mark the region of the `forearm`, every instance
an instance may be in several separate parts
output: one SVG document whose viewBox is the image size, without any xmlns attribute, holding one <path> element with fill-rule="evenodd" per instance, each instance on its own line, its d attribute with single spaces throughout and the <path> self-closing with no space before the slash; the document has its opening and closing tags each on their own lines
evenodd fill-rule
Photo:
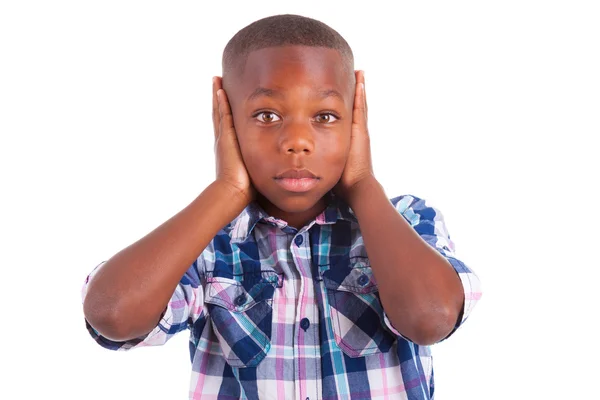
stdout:
<svg viewBox="0 0 600 400">
<path fill-rule="evenodd" d="M 349 196 L 349 204 L 357 217 L 369 259 L 379 287 L 380 298 L 390 320 L 396 329 L 410 339 L 420 344 L 431 344 L 443 339 L 453 329 L 463 304 L 464 295 L 460 279 L 449 262 L 426 242 L 418 234 L 390 202 L 380 184 L 374 178 L 357 186 Z"/>
<path fill-rule="evenodd" d="M 182 276 L 217 233 L 221 229 L 238 215 L 247 204 L 247 200 L 236 194 L 229 186 L 216 182 L 207 187 L 197 198 L 181 211 L 141 239 L 116 254 L 103 265 L 90 282 L 84 302 L 84 314 L 89 323 L 102 335 L 113 340 L 126 340 L 146 334 L 156 325 Z"/>
</svg>

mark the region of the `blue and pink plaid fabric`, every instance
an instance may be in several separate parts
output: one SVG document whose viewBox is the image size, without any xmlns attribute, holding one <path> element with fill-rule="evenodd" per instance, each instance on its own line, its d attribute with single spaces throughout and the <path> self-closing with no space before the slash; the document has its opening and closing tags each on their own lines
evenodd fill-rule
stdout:
<svg viewBox="0 0 600 400">
<path fill-rule="evenodd" d="M 396 331 L 387 318 L 380 302 L 376 284 L 356 218 L 346 205 L 332 196 L 328 208 L 299 231 L 284 222 L 269 216 L 254 202 L 215 237 L 182 278 L 158 326 L 146 336 L 126 342 L 114 342 L 102 337 L 86 322 L 89 332 L 99 344 L 109 349 L 120 350 L 163 344 L 178 332 L 189 329 L 192 372 L 189 393 L 190 399 L 410 399 L 432 399 L 435 392 L 430 348 L 413 343 Z M 440 212 L 418 197 L 406 195 L 390 199 L 394 206 L 426 241 L 448 259 L 462 280 L 465 296 L 464 310 L 456 328 L 466 320 L 481 294 L 479 280 L 464 263 L 455 258 L 454 248 Z M 89 276 L 82 290 L 85 297 L 87 285 L 100 265 Z"/>
</svg>

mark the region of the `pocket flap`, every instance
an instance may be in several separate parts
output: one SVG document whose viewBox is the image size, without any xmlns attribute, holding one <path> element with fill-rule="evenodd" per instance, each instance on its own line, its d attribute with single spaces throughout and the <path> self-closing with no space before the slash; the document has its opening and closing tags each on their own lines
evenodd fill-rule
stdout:
<svg viewBox="0 0 600 400">
<path fill-rule="evenodd" d="M 258 303 L 265 300 L 272 299 L 277 282 L 277 276 L 265 278 L 246 289 L 242 282 L 233 279 L 217 277 L 207 278 L 205 297 L 205 302 L 223 307 L 231 311 L 243 312 L 251 308 Z"/>
<path fill-rule="evenodd" d="M 322 272 L 322 278 L 327 289 L 365 294 L 374 292 L 378 290 L 375 278 L 372 270 L 368 262 L 362 261 L 347 264 L 343 264 L 332 266 L 329 270 Z"/>
</svg>

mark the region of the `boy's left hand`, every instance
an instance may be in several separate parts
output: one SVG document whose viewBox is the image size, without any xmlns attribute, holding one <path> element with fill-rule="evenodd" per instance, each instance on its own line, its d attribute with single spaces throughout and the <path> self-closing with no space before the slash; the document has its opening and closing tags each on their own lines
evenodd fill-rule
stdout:
<svg viewBox="0 0 600 400">
<path fill-rule="evenodd" d="M 367 113 L 368 113 L 364 83 L 364 71 L 355 71 L 356 82 L 351 133 L 351 139 L 350 148 L 347 161 L 340 180 L 334 188 L 334 193 L 340 196 L 350 204 L 353 198 L 363 183 L 374 180 L 374 175 L 372 166 L 370 146 L 370 141 L 367 124 Z"/>
</svg>

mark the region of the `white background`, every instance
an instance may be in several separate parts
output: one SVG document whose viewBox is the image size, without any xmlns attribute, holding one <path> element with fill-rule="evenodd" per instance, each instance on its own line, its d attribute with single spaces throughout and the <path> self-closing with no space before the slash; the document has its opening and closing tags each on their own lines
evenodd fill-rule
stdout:
<svg viewBox="0 0 600 400">
<path fill-rule="evenodd" d="M 437 399 L 547 399 L 600 398 L 597 391 L 598 327 L 599 171 L 600 95 L 600 13 L 595 1 L 501 1 L 403 2 L 393 7 L 382 2 L 282 1 L 229 2 L 83 1 L 4 1 L 0 7 L 0 77 L 1 265 L 0 294 L 3 308 L 0 333 L 2 341 L 0 399 L 66 398 L 84 399 L 185 399 L 190 371 L 186 332 L 164 346 L 119 353 L 101 349 L 85 331 L 79 288 L 93 267 L 150 231 L 191 202 L 214 177 L 210 108 L 212 75 L 219 75 L 221 51 L 233 33 L 255 20 L 276 13 L 297 13 L 322 20 L 340 32 L 354 49 L 357 69 L 365 69 L 375 172 L 390 197 L 410 193 L 429 200 L 443 212 L 459 257 L 476 271 L 483 281 L 484 296 L 469 320 L 449 341 L 433 347 Z"/>
</svg>

